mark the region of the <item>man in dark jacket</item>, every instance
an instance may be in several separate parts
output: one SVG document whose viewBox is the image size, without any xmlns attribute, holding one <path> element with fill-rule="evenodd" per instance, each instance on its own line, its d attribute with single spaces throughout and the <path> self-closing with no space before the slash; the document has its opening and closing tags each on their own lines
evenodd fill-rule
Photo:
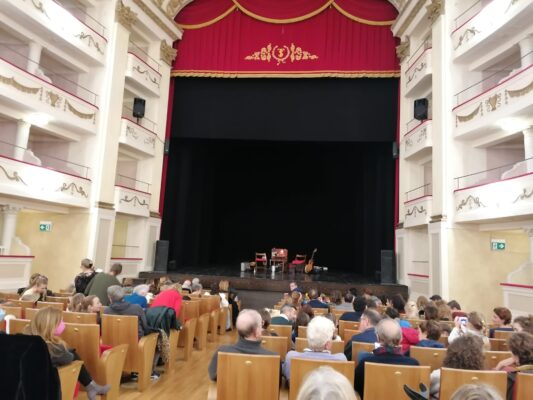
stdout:
<svg viewBox="0 0 533 400">
<path fill-rule="evenodd" d="M 270 325 L 285 325 L 292 326 L 295 321 L 297 316 L 297 312 L 294 306 L 285 304 L 287 305 L 282 306 L 280 311 L 280 315 L 272 317 Z"/>
<path fill-rule="evenodd" d="M 367 306 L 367 302 L 365 298 L 361 296 L 356 298 L 353 303 L 354 312 L 347 312 L 343 314 L 340 318 L 340 320 L 347 321 L 359 322 L 361 317 Z"/>
<path fill-rule="evenodd" d="M 327 309 L 328 305 L 325 303 L 319 300 L 318 297 L 319 297 L 317 289 L 313 288 L 309 290 L 308 295 L 310 299 L 310 300 L 307 304 L 311 306 L 313 308 L 323 308 Z"/>
<path fill-rule="evenodd" d="M 95 275 L 88 284 L 85 290 L 85 295 L 96 295 L 101 301 L 102 305 L 107 306 L 110 304 L 108 298 L 107 289 L 111 286 L 117 285 L 120 286 L 120 283 L 116 277 L 122 272 L 122 264 L 116 263 L 111 266 L 109 273 L 99 273 Z"/>
<path fill-rule="evenodd" d="M 220 347 L 214 354 L 208 368 L 209 377 L 213 380 L 217 380 L 217 370 L 218 352 L 263 355 L 276 355 L 278 354 L 261 347 L 262 321 L 260 314 L 257 311 L 249 309 L 245 309 L 240 312 L 236 322 L 236 326 L 239 336 L 238 343 L 231 345 L 225 345 Z"/>
<path fill-rule="evenodd" d="M 352 360 L 352 342 L 373 343 L 377 343 L 377 337 L 375 327 L 380 321 L 381 319 L 380 313 L 372 309 L 368 309 L 363 312 L 360 321 L 359 329 L 361 333 L 352 336 L 352 338 L 348 342 L 345 347 L 344 353 L 348 360 Z"/>
<path fill-rule="evenodd" d="M 124 300 L 125 294 L 123 288 L 117 285 L 114 285 L 107 288 L 107 295 L 111 304 L 104 309 L 104 314 L 113 315 L 129 315 L 138 317 L 138 337 L 139 339 L 152 331 L 148 326 L 144 310 L 137 304 L 131 304 L 125 301 Z"/>
</svg>

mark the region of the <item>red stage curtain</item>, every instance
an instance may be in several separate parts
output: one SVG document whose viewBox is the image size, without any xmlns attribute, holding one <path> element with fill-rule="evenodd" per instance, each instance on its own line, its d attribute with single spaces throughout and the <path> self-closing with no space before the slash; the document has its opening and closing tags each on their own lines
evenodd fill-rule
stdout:
<svg viewBox="0 0 533 400">
<path fill-rule="evenodd" d="M 271 23 L 260 20 L 242 11 L 240 7 L 248 7 L 263 14 L 260 18 L 283 17 L 297 18 L 296 6 L 300 6 L 300 17 L 311 10 L 329 2 L 315 0 L 290 2 L 291 7 L 282 8 L 283 0 L 227 0 L 197 0 L 184 8 L 177 18 L 178 23 L 186 28 L 182 40 L 177 43 L 178 55 L 173 68 L 173 76 L 211 76 L 215 77 L 266 76 L 297 76 L 390 77 L 399 75 L 399 66 L 395 51 L 396 41 L 392 34 L 389 26 L 396 13 L 391 4 L 384 0 L 336 0 L 322 12 L 295 23 Z M 358 13 L 357 20 L 352 13 Z"/>
</svg>

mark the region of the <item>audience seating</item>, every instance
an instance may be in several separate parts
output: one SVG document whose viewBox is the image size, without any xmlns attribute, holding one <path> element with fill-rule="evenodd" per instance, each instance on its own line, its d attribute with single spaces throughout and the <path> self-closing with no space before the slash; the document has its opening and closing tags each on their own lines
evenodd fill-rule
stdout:
<svg viewBox="0 0 533 400">
<path fill-rule="evenodd" d="M 64 304 L 63 303 L 55 302 L 44 302 L 38 301 L 36 304 L 36 308 L 39 309 L 50 307 L 56 308 L 62 311 L 66 310 L 66 308 Z"/>
<path fill-rule="evenodd" d="M 431 371 L 441 368 L 444 359 L 447 353 L 447 349 L 431 348 L 414 346 L 410 346 L 410 356 L 415 359 L 419 361 L 420 365 L 426 366 L 430 366 Z"/>
<path fill-rule="evenodd" d="M 333 309 L 332 312 L 335 316 L 336 320 L 339 321 L 340 317 L 345 313 L 348 311 L 342 310 L 337 310 Z"/>
<path fill-rule="evenodd" d="M 30 324 L 30 320 L 24 319 L 12 319 L 8 321 L 9 327 L 9 334 L 21 334 L 23 333 L 25 328 Z"/>
<path fill-rule="evenodd" d="M 418 328 L 418 327 L 423 320 L 419 319 L 412 319 L 406 318 L 405 320 L 411 324 L 412 328 Z"/>
<path fill-rule="evenodd" d="M 208 339 L 211 343 L 212 342 L 216 341 L 216 337 L 218 328 L 218 324 L 220 312 L 220 311 L 219 307 L 218 309 L 214 309 L 210 311 L 209 316 L 209 323 L 208 328 L 209 326 L 208 332 L 211 335 L 208 335 Z"/>
<path fill-rule="evenodd" d="M 485 369 L 490 370 L 497 366 L 498 363 L 503 360 L 511 357 L 513 353 L 506 351 L 486 351 L 484 352 L 485 360 Z"/>
<path fill-rule="evenodd" d="M 354 361 L 356 366 L 357 366 L 358 362 L 358 356 L 360 352 L 371 352 L 375 349 L 375 345 L 374 343 L 370 343 L 358 342 L 352 341 L 352 361 Z"/>
<path fill-rule="evenodd" d="M 21 308 L 22 310 L 22 317 L 25 317 L 25 309 L 28 308 L 34 308 L 35 304 L 34 302 L 30 301 L 14 300 L 10 300 L 10 303 L 12 303 Z"/>
<path fill-rule="evenodd" d="M 228 319 L 229 311 L 229 307 L 221 307 L 219 310 L 218 331 L 219 335 L 224 335 L 226 332 L 226 327 Z"/>
<path fill-rule="evenodd" d="M 308 343 L 307 338 L 303 338 L 297 337 L 295 343 L 295 350 L 299 352 L 303 352 L 305 348 L 309 347 L 308 346 Z M 334 354 L 339 353 L 343 353 L 344 351 L 344 346 L 345 342 L 343 341 L 332 341 L 331 353 Z"/>
<path fill-rule="evenodd" d="M 69 400 L 74 398 L 74 394 L 78 380 L 79 373 L 82 365 L 83 365 L 83 361 L 73 361 L 73 362 L 65 366 L 57 368 L 60 380 L 62 400 Z"/>
<path fill-rule="evenodd" d="M 307 326 L 298 326 L 298 338 L 307 338 Z"/>
<path fill-rule="evenodd" d="M 27 319 L 31 321 L 40 309 L 34 308 L 26 308 L 25 311 L 25 319 Z"/>
<path fill-rule="evenodd" d="M 200 301 L 183 301 L 178 319 L 183 326 L 186 321 L 192 318 L 198 318 L 200 315 Z"/>
<path fill-rule="evenodd" d="M 170 373 L 175 369 L 175 365 L 177 357 L 177 351 L 180 331 L 173 329 L 170 331 L 169 340 L 170 352 L 168 361 L 165 364 L 165 369 L 166 373 Z"/>
<path fill-rule="evenodd" d="M 280 355 L 282 361 L 284 361 L 287 353 L 287 343 L 285 337 L 267 336 L 263 336 L 261 344 L 263 348 L 270 350 Z"/>
<path fill-rule="evenodd" d="M 371 400 L 396 399 L 409 399 L 404 393 L 403 386 L 406 384 L 415 390 L 419 390 L 419 384 L 423 383 L 426 387 L 430 387 L 430 366 L 413 366 L 395 365 L 366 362 L 365 365 L 364 391 L 364 400 Z M 441 397 L 441 399 L 449 399 L 449 397 Z"/>
<path fill-rule="evenodd" d="M 328 313 L 328 308 L 312 308 L 313 312 L 315 316 L 322 316 Z"/>
<path fill-rule="evenodd" d="M 504 398 L 506 397 L 507 379 L 507 373 L 503 371 L 479 371 L 443 368 L 441 370 L 440 399 L 449 399 L 458 388 L 466 384 L 475 384 L 482 383 L 490 385 Z M 367 400 L 366 396 L 365 392 L 365 400 Z"/>
<path fill-rule="evenodd" d="M 16 293 L 14 293 L 0 292 L 0 299 L 11 300 L 18 300 L 20 297 L 21 296 Z"/>
<path fill-rule="evenodd" d="M 441 335 L 439 339 L 440 344 L 441 343 L 447 348 L 449 343 L 448 342 L 448 336 Z"/>
<path fill-rule="evenodd" d="M 138 372 L 138 388 L 141 392 L 146 389 L 150 380 L 158 334 L 153 333 L 143 337 L 139 340 L 138 335 L 138 317 L 134 316 L 125 316 L 105 315 L 102 315 L 102 342 L 108 345 L 115 346 L 122 344 L 128 344 L 129 346 L 126 359 L 123 370 L 126 372 Z"/>
<path fill-rule="evenodd" d="M 491 339 L 493 338 L 489 339 L 491 348 L 491 351 L 509 351 L 507 343 L 508 342 L 504 339 Z"/>
<path fill-rule="evenodd" d="M 339 336 L 344 339 L 344 330 L 347 329 L 354 330 L 358 330 L 359 326 L 359 322 L 348 321 L 344 321 L 340 320 L 338 324 L 339 328 Z"/>
<path fill-rule="evenodd" d="M 268 329 L 270 332 L 274 332 L 280 337 L 285 337 L 287 341 L 287 351 L 291 350 L 292 344 L 292 327 L 287 325 L 270 325 Z"/>
<path fill-rule="evenodd" d="M 494 338 L 497 339 L 501 339 L 506 340 L 515 332 L 513 331 L 507 331 L 495 330 L 494 333 Z"/>
<path fill-rule="evenodd" d="M 348 342 L 351 341 L 352 337 L 360 333 L 360 331 L 356 330 L 349 329 L 345 329 L 344 332 L 344 336 L 341 336 L 344 342 Z"/>
<path fill-rule="evenodd" d="M 218 400 L 250 399 L 259 400 L 278 400 L 279 396 L 280 362 L 280 356 L 250 355 L 227 353 L 219 353 L 218 355 L 216 391 Z M 214 398 L 211 394 L 208 398 Z"/>
<path fill-rule="evenodd" d="M 22 309 L 21 307 L 7 306 L 1 305 L 0 308 L 4 310 L 7 316 L 8 314 L 13 315 L 17 318 L 20 319 L 22 318 Z"/>
<path fill-rule="evenodd" d="M 196 346 L 198 350 L 204 350 L 206 346 L 207 342 L 208 330 L 209 326 L 210 314 L 206 313 L 200 316 L 197 320 L 195 332 L 194 337 L 196 340 Z"/>
<path fill-rule="evenodd" d="M 291 359 L 290 376 L 289 400 L 295 400 L 306 375 L 313 370 L 314 370 L 321 366 L 329 366 L 346 377 L 353 387 L 355 370 L 355 364 L 350 361 L 314 360 L 297 358 L 296 357 Z"/>
<path fill-rule="evenodd" d="M 515 400 L 526 400 L 530 399 L 533 392 L 533 374 L 518 373 L 516 377 L 515 386 L 516 384 L 515 391 Z"/>
<path fill-rule="evenodd" d="M 47 302 L 54 302 L 61 303 L 64 305 L 64 309 L 66 310 L 69 302 L 69 297 L 61 296 L 47 296 L 46 299 Z"/>
<path fill-rule="evenodd" d="M 97 324 L 97 313 L 91 313 L 73 312 L 63 311 L 63 321 L 66 323 L 90 324 Z"/>
<path fill-rule="evenodd" d="M 198 319 L 196 318 L 192 318 L 187 320 L 180 331 L 178 343 L 178 347 L 184 347 L 184 360 L 187 361 L 190 359 L 192 353 L 194 340 L 194 335 L 196 330 L 196 326 Z"/>
</svg>

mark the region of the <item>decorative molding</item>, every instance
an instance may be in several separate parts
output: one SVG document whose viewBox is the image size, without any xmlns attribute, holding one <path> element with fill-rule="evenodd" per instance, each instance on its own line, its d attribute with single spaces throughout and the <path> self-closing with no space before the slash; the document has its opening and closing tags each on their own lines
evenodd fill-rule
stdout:
<svg viewBox="0 0 533 400">
<path fill-rule="evenodd" d="M 444 9 L 445 7 L 445 2 L 441 0 L 431 0 L 430 4 L 426 6 L 426 9 L 428 14 L 428 18 L 431 22 L 432 25 L 445 11 Z"/>
<path fill-rule="evenodd" d="M 460 211 L 464 208 L 462 207 L 468 206 L 469 210 L 473 209 L 473 205 L 477 207 L 474 208 L 477 208 L 486 207 L 481 201 L 479 197 L 475 197 L 471 195 L 468 195 L 467 197 L 460 202 L 456 209 L 456 211 Z"/>
<path fill-rule="evenodd" d="M 149 136 L 144 139 L 144 144 L 151 145 L 155 150 L 155 137 L 153 136 Z"/>
<path fill-rule="evenodd" d="M 485 103 L 486 111 L 489 112 L 495 111 L 501 104 L 501 95 L 500 93 L 496 93 L 487 99 L 486 98 Z"/>
<path fill-rule="evenodd" d="M 138 139 L 138 135 L 134 128 L 130 126 L 126 126 L 126 136 L 131 136 L 135 139 Z"/>
<path fill-rule="evenodd" d="M 457 127 L 459 123 L 461 123 L 467 122 L 473 119 L 477 114 L 481 112 L 481 115 L 483 115 L 482 108 L 482 102 L 480 102 L 478 106 L 471 113 L 464 115 L 456 115 L 456 125 Z"/>
<path fill-rule="evenodd" d="M 458 50 L 463 44 L 468 43 L 470 39 L 474 37 L 477 34 L 481 32 L 474 27 L 465 30 L 465 32 L 460 36 L 457 44 L 454 48 L 454 50 Z"/>
<path fill-rule="evenodd" d="M 65 108 L 67 109 L 73 114 L 78 117 L 82 119 L 93 119 L 93 124 L 95 123 L 95 119 L 96 113 L 83 113 L 79 111 L 71 105 L 67 98 L 66 100 L 65 98 Z"/>
<path fill-rule="evenodd" d="M 110 210 L 115 210 L 114 205 L 113 203 L 110 203 L 98 201 L 95 203 L 95 207 L 98 208 Z"/>
<path fill-rule="evenodd" d="M 27 185 L 23 179 L 19 174 L 17 171 L 13 171 L 11 175 L 9 173 L 3 166 L 0 166 L 0 169 L 4 174 L 8 180 L 18 182 L 16 183 L 21 183 L 27 186 Z"/>
<path fill-rule="evenodd" d="M 290 46 L 286 45 L 273 45 L 269 42 L 266 46 L 255 52 L 250 55 L 244 57 L 245 60 L 250 61 L 264 61 L 269 62 L 273 59 L 277 62 L 277 66 L 284 64 L 288 59 L 292 63 L 299 61 L 311 60 L 315 60 L 320 57 L 302 49 L 301 47 L 297 46 L 292 42 Z"/>
<path fill-rule="evenodd" d="M 508 96 L 512 98 L 524 96 L 533 90 L 533 81 L 532 81 L 522 89 L 512 90 L 507 90 L 506 88 L 505 92 L 506 96 Z"/>
<path fill-rule="evenodd" d="M 166 14 L 169 18 L 174 19 L 175 17 L 182 8 L 186 5 L 187 1 L 185 0 L 169 0 L 168 4 L 167 2 L 166 11 L 165 9 Z M 162 5 L 161 3 L 160 6 Z"/>
<path fill-rule="evenodd" d="M 162 219 L 161 214 L 160 216 L 159 212 L 150 211 L 150 217 L 153 218 Z"/>
<path fill-rule="evenodd" d="M 44 93 L 46 93 L 46 97 L 49 102 L 50 105 L 55 108 L 59 108 L 61 107 L 62 97 L 58 94 L 52 91 L 53 90 L 49 90 Z"/>
<path fill-rule="evenodd" d="M 58 191 L 64 192 L 70 190 L 71 195 L 74 195 L 74 191 L 75 192 L 88 199 L 88 195 L 85 191 L 81 185 L 79 187 L 76 183 L 72 182 L 68 185 L 65 181 L 60 188 L 59 186 L 59 188 L 55 190 Z"/>
<path fill-rule="evenodd" d="M 170 66 L 172 66 L 175 59 L 177 55 L 177 50 L 172 47 L 173 46 L 168 45 L 166 41 L 162 39 L 160 46 L 160 59 L 164 62 Z"/>
<path fill-rule="evenodd" d="M 165 24 L 161 18 L 157 15 L 145 4 L 145 0 L 131 0 L 135 4 L 150 18 L 170 37 L 174 40 L 178 40 L 178 36 Z M 173 18 L 168 17 L 160 7 L 158 7 L 161 11 L 164 16 L 168 18 L 169 22 L 178 29 L 179 32 L 182 32 L 181 28 L 178 27 Z M 156 5 L 157 7 L 157 3 L 153 3 Z"/>
<path fill-rule="evenodd" d="M 401 25 L 396 34 L 396 37 L 401 37 L 415 18 L 418 13 L 426 3 L 426 0 L 418 0 L 417 2 L 407 17 L 402 25 Z M 409 3 L 414 0 L 410 0 L 405 6 L 405 8 L 408 8 Z"/>
<path fill-rule="evenodd" d="M 122 25 L 127 29 L 131 31 L 133 23 L 137 20 L 137 13 L 133 12 L 130 7 L 124 5 L 124 3 L 120 0 L 117 3 L 115 13 L 116 11 L 115 17 L 116 21 Z"/>
<path fill-rule="evenodd" d="M 430 224 L 431 223 L 445 222 L 447 220 L 447 216 L 442 214 L 438 214 L 440 215 L 431 216 L 430 220 Z"/>
<path fill-rule="evenodd" d="M 427 139 L 427 127 L 425 127 L 418 133 L 417 143 L 421 143 L 420 142 Z"/>
<path fill-rule="evenodd" d="M 49 19 L 51 19 L 50 18 L 45 9 L 42 1 L 31 0 L 32 3 L 35 8 Z"/>
<path fill-rule="evenodd" d="M 427 215 L 427 210 L 423 207 L 425 206 L 421 206 L 420 209 L 415 205 L 412 209 L 408 209 L 407 213 L 405 215 L 406 218 L 413 215 L 415 217 L 417 216 L 417 212 L 419 214 Z"/>
<path fill-rule="evenodd" d="M 89 47 L 94 46 L 99 53 L 103 55 L 105 51 L 101 49 L 100 45 L 96 40 L 95 42 L 94 38 L 92 34 L 87 34 L 83 31 L 78 34 L 74 35 L 74 37 L 76 37 L 83 41 L 83 40 L 87 39 L 87 46 Z"/>
<path fill-rule="evenodd" d="M 396 230 L 399 230 L 404 228 L 404 223 L 402 222 L 400 222 L 396 224 Z"/>
<path fill-rule="evenodd" d="M 119 202 L 121 203 L 124 202 L 129 203 L 133 202 L 133 206 L 136 207 L 137 204 L 144 207 L 145 205 L 148 209 L 149 207 L 149 203 L 147 203 L 143 198 L 142 202 L 136 195 L 130 198 L 129 198 L 127 194 L 122 198 L 121 198 Z"/>
<path fill-rule="evenodd" d="M 517 203 L 518 201 L 522 201 L 531 198 L 533 195 L 533 188 L 528 194 L 527 189 L 528 188 L 523 188 L 523 190 L 521 194 L 517 196 L 513 203 Z"/>
<path fill-rule="evenodd" d="M 142 75 L 146 75 L 147 79 L 154 84 L 155 84 L 159 89 L 160 85 L 158 81 L 157 78 L 152 77 L 148 68 L 144 70 L 141 70 L 141 67 L 138 65 L 132 68 L 132 69 Z"/>
<path fill-rule="evenodd" d="M 396 47 L 396 54 L 401 64 L 410 54 L 410 38 L 406 37 L 405 41 L 401 41 L 401 43 L 397 46 Z"/>
<path fill-rule="evenodd" d="M 0 75 L 0 83 L 1 83 L 12 86 L 14 88 L 24 93 L 35 94 L 42 90 L 42 87 L 38 87 L 36 88 L 23 85 L 17 81 L 14 77 L 5 77 L 7 76 Z"/>
<path fill-rule="evenodd" d="M 418 72 L 420 72 L 424 70 L 427 66 L 426 62 L 424 60 L 418 67 L 414 68 L 414 69 L 411 75 L 407 77 L 407 81 L 406 83 L 408 84 L 414 79 Z"/>
</svg>

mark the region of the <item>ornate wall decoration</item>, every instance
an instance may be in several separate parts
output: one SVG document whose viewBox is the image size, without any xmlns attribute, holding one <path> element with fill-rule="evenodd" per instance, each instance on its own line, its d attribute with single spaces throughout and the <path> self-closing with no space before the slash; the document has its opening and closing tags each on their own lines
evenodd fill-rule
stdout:
<svg viewBox="0 0 533 400">
<path fill-rule="evenodd" d="M 186 5 L 186 1 L 184 0 L 169 0 L 166 7 L 166 12 L 167 16 L 173 19 L 182 8 Z"/>
<path fill-rule="evenodd" d="M 418 135 L 417 142 L 417 143 L 421 143 L 420 142 L 427 139 L 427 129 L 425 126 L 420 132 Z"/>
<path fill-rule="evenodd" d="M 170 66 L 172 66 L 175 59 L 177 55 L 177 50 L 175 49 L 171 46 L 167 44 L 165 40 L 162 40 L 160 46 L 160 59 Z"/>
<path fill-rule="evenodd" d="M 401 37 L 406 30 L 413 21 L 426 2 L 426 0 L 418 0 L 417 2 L 401 26 L 398 30 L 395 36 L 397 37 Z M 410 0 L 405 3 L 410 3 L 408 2 L 413 1 L 415 0 Z"/>
<path fill-rule="evenodd" d="M 131 198 L 126 195 L 122 198 L 120 199 L 120 203 L 124 202 L 129 203 L 133 202 L 133 206 L 136 207 L 137 203 L 138 204 L 143 207 L 149 208 L 149 203 L 148 203 L 143 199 L 142 201 L 136 196 L 131 197 Z"/>
<path fill-rule="evenodd" d="M 153 12 L 152 9 L 145 4 L 145 0 L 132 0 L 132 1 L 168 35 L 175 40 L 179 38 L 178 37 L 175 32 L 170 29 L 161 19 L 158 15 Z M 175 26 L 180 32 L 182 31 L 177 25 L 174 21 L 174 17 L 168 18 L 169 22 Z M 169 16 L 163 13 L 167 18 Z"/>
<path fill-rule="evenodd" d="M 85 191 L 81 185 L 79 187 L 76 183 L 72 182 L 68 184 L 64 182 L 61 187 L 60 186 L 56 191 L 64 192 L 70 190 L 70 194 L 74 196 L 75 192 L 88 199 L 88 195 Z"/>
<path fill-rule="evenodd" d="M 126 136 L 130 136 L 134 138 L 134 139 L 138 139 L 138 135 L 134 128 L 130 126 L 126 126 Z"/>
<path fill-rule="evenodd" d="M 481 32 L 474 27 L 465 30 L 465 32 L 460 36 L 457 44 L 454 48 L 454 50 L 456 50 L 464 44 L 470 42 L 468 41 L 476 35 L 477 34 Z"/>
<path fill-rule="evenodd" d="M 444 8 L 445 2 L 441 0 L 431 0 L 430 4 L 426 6 L 426 9 L 428 13 L 428 19 L 433 23 L 438 19 L 440 15 L 444 14 Z"/>
<path fill-rule="evenodd" d="M 522 201 L 531 198 L 533 195 L 533 188 L 528 194 L 527 188 L 523 188 L 522 193 L 518 195 L 516 199 L 512 202 L 515 203 L 519 202 L 517 201 Z"/>
<path fill-rule="evenodd" d="M 469 195 L 464 199 L 460 202 L 456 209 L 456 211 L 461 211 L 464 207 L 468 206 L 468 209 L 471 210 L 475 208 L 475 209 L 483 207 L 486 207 L 481 201 L 479 197 L 475 197 L 471 195 Z"/>
<path fill-rule="evenodd" d="M 159 82 L 156 77 L 152 77 L 148 68 L 144 70 L 141 69 L 139 65 L 137 65 L 132 69 L 142 75 L 146 75 L 146 79 L 147 79 L 154 84 L 159 88 Z"/>
<path fill-rule="evenodd" d="M 482 110 L 482 103 L 479 103 L 478 107 L 475 108 L 471 113 L 464 115 L 456 115 L 456 126 L 458 126 L 458 123 L 462 123 L 467 122 L 471 120 L 475 117 L 481 112 L 481 115 L 483 115 Z"/>
<path fill-rule="evenodd" d="M 84 113 L 79 111 L 71 105 L 71 104 L 66 98 L 65 100 L 65 108 L 67 109 L 73 114 L 78 117 L 82 119 L 93 119 L 93 123 L 95 123 L 95 121 L 96 113 Z"/>
<path fill-rule="evenodd" d="M 276 45 L 272 46 L 270 42 L 268 45 L 253 53 L 245 57 L 244 59 L 250 61 L 264 61 L 269 62 L 273 59 L 277 62 L 277 66 L 284 64 L 288 59 L 292 63 L 305 60 L 315 60 L 319 57 L 293 44 L 292 42 L 290 46 L 286 45 Z"/>
<path fill-rule="evenodd" d="M 132 24 L 136 21 L 137 17 L 137 13 L 133 12 L 130 7 L 125 6 L 121 0 L 117 2 L 115 13 L 116 11 L 115 17 L 116 21 L 125 27 L 126 29 L 131 30 Z"/>
<path fill-rule="evenodd" d="M 418 72 L 419 72 L 425 69 L 427 65 L 425 61 L 415 68 L 414 69 L 410 76 L 407 77 L 407 84 L 408 84 L 414 79 Z"/>
<path fill-rule="evenodd" d="M 18 182 L 16 183 L 21 183 L 26 186 L 28 186 L 27 185 L 23 179 L 19 174 L 17 171 L 13 171 L 11 175 L 3 166 L 0 166 L 0 169 L 4 174 L 8 180 Z"/>
<path fill-rule="evenodd" d="M 62 97 L 56 93 L 50 90 L 48 91 L 46 91 L 46 96 L 47 100 L 51 106 L 55 108 L 59 108 L 61 107 Z"/>
<path fill-rule="evenodd" d="M 50 19 L 49 15 L 47 14 L 46 10 L 42 1 L 31 0 L 32 3 L 35 8 L 49 19 Z"/>
<path fill-rule="evenodd" d="M 506 98 L 507 96 L 513 98 L 524 96 L 533 90 L 533 81 L 528 84 L 528 85 L 521 89 L 513 90 L 505 90 Z"/>
<path fill-rule="evenodd" d="M 396 48 L 396 52 L 397 56 L 401 64 L 410 54 L 410 41 L 409 37 L 406 37 L 405 41 L 402 41 Z"/>
<path fill-rule="evenodd" d="M 406 150 L 412 146 L 413 144 L 412 138 L 407 138 L 405 142 L 405 144 Z"/>
<path fill-rule="evenodd" d="M 154 149 L 155 147 L 155 137 L 151 136 L 146 138 L 145 137 L 144 144 L 146 144 L 151 145 Z"/>
<path fill-rule="evenodd" d="M 95 47 L 98 53 L 102 54 L 103 56 L 104 52 L 97 41 L 95 41 L 93 36 L 82 31 L 78 34 L 74 35 L 74 37 L 76 37 L 83 41 L 83 40 L 87 39 L 87 46 L 90 47 Z"/>
<path fill-rule="evenodd" d="M 501 94 L 499 93 L 495 93 L 495 94 L 491 96 L 486 100 L 485 101 L 485 106 L 487 111 L 490 112 L 495 111 L 501 104 Z"/>
<path fill-rule="evenodd" d="M 421 206 L 420 209 L 416 206 L 415 205 L 412 209 L 408 209 L 407 213 L 405 215 L 406 218 L 410 216 L 416 217 L 418 215 L 416 214 L 427 215 L 427 210 L 423 207 L 425 206 Z"/>
<path fill-rule="evenodd" d="M 0 76 L 0 83 L 1 83 L 12 86 L 14 88 L 24 93 L 35 94 L 42 90 L 42 87 L 38 87 L 36 88 L 23 85 L 17 81 L 14 77 L 8 77 L 1 75 Z"/>
</svg>

